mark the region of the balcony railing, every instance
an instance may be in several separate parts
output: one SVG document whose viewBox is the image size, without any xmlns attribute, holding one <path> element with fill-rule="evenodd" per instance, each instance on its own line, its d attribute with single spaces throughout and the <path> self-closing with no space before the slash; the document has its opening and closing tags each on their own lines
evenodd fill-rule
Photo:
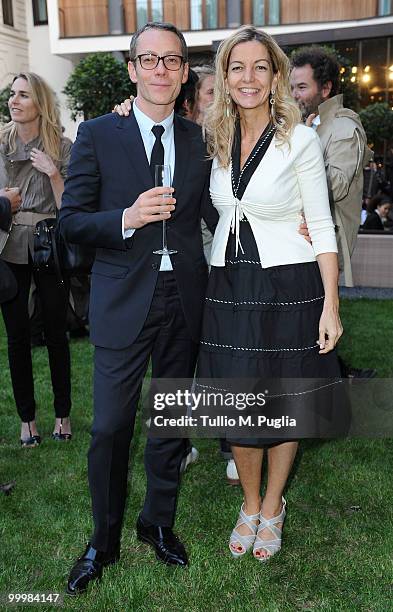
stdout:
<svg viewBox="0 0 393 612">
<path fill-rule="evenodd" d="M 382 3 L 375 0 L 323 0 L 243 0 L 123 0 L 122 4 L 108 0 L 58 0 L 61 37 L 80 37 L 116 34 L 130 34 L 149 21 L 165 21 L 173 23 L 183 31 L 213 30 L 227 28 L 235 28 L 243 24 L 253 23 L 258 26 L 284 24 L 336 21 L 374 17 L 393 13 L 393 0 L 386 0 Z"/>
</svg>

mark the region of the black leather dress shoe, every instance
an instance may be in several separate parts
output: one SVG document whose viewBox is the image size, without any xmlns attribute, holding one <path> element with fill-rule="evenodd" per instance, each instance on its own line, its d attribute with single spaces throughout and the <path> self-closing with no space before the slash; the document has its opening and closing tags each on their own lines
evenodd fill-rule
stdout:
<svg viewBox="0 0 393 612">
<path fill-rule="evenodd" d="M 157 559 L 169 565 L 174 565 L 184 567 L 188 564 L 187 554 L 184 546 L 174 533 L 170 527 L 163 527 L 152 525 L 145 525 L 140 516 L 136 526 L 138 539 L 151 545 L 155 551 Z"/>
<path fill-rule="evenodd" d="M 78 559 L 72 568 L 67 582 L 66 593 L 73 596 L 85 592 L 90 582 L 97 579 L 101 579 L 104 567 L 115 563 L 120 559 L 120 545 L 118 545 L 110 552 L 104 552 L 98 551 L 89 544 L 82 556 Z"/>
<path fill-rule="evenodd" d="M 361 379 L 368 379 L 375 378 L 377 374 L 377 369 L 357 368 L 348 367 L 345 375 L 347 378 L 354 379 L 352 378 Z"/>
</svg>

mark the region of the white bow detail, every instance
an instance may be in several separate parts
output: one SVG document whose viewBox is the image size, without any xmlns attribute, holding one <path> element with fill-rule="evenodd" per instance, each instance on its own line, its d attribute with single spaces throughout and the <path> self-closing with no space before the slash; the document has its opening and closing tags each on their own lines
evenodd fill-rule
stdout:
<svg viewBox="0 0 393 612">
<path fill-rule="evenodd" d="M 231 222 L 231 230 L 232 234 L 236 234 L 235 254 L 237 258 L 238 252 L 238 246 L 244 255 L 244 251 L 240 239 L 240 222 L 244 217 L 244 215 L 241 203 L 235 196 L 234 198 L 234 204 L 235 204 Z"/>
</svg>

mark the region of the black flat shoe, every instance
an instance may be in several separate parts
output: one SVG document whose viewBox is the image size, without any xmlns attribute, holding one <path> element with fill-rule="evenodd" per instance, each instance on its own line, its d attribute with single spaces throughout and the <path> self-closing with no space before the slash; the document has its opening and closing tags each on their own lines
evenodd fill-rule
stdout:
<svg viewBox="0 0 393 612">
<path fill-rule="evenodd" d="M 356 368 L 348 367 L 345 374 L 345 377 L 352 379 L 354 378 L 359 379 L 368 379 L 375 378 L 377 374 L 377 370 L 375 369 L 360 369 Z"/>
<path fill-rule="evenodd" d="M 22 448 L 32 448 L 37 446 L 41 444 L 41 438 L 38 434 L 33 436 L 31 431 L 30 422 L 28 422 L 29 436 L 28 438 L 24 439 L 20 439 L 20 441 Z"/>
<path fill-rule="evenodd" d="M 155 551 L 157 559 L 168 565 L 174 565 L 183 567 L 187 566 L 188 562 L 187 554 L 183 544 L 176 536 L 170 527 L 163 527 L 152 525 L 145 525 L 139 516 L 136 527 L 138 539 L 152 546 Z"/>
<path fill-rule="evenodd" d="M 61 417 L 60 422 L 60 428 L 59 432 L 56 432 L 52 433 L 52 439 L 58 441 L 70 441 L 72 437 L 72 434 L 68 433 L 63 433 L 62 430 L 62 424 L 63 420 Z"/>
<path fill-rule="evenodd" d="M 103 572 L 103 568 L 109 565 L 115 564 L 120 558 L 120 544 L 110 552 L 104 552 L 98 551 L 89 544 L 82 556 L 78 559 L 72 568 L 68 580 L 66 590 L 66 594 L 73 596 L 84 593 L 87 589 L 89 583 L 94 580 L 100 580 Z"/>
</svg>

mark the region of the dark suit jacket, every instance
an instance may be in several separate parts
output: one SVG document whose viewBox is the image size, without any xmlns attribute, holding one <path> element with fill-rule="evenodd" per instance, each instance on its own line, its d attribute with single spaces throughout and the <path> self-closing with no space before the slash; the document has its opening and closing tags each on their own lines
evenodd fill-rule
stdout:
<svg viewBox="0 0 393 612">
<path fill-rule="evenodd" d="M 382 222 L 380 217 L 377 212 L 371 212 L 367 217 L 362 227 L 362 229 L 374 230 L 384 230 L 384 226 Z"/>
<path fill-rule="evenodd" d="M 6 264 L 0 259 L 0 303 L 10 300 L 17 294 L 17 284 L 14 276 Z M 11 222 L 12 216 L 10 203 L 7 197 L 0 197 L 0 228 L 8 232 Z"/>
<path fill-rule="evenodd" d="M 160 258 L 152 252 L 162 247 L 162 222 L 152 223 L 136 230 L 132 238 L 124 240 L 122 236 L 122 215 L 124 209 L 134 203 L 140 194 L 154 186 L 143 143 L 135 117 L 132 112 L 129 117 L 120 117 L 115 114 L 106 115 L 81 124 L 72 151 L 60 214 L 60 229 L 66 240 L 96 247 L 96 259 L 93 267 L 89 317 L 92 342 L 97 346 L 118 349 L 128 346 L 135 340 L 142 328 L 149 310 L 159 271 Z M 210 202 L 209 189 L 210 163 L 207 159 L 200 127 L 176 115 L 174 125 L 175 153 L 176 157 L 173 184 L 175 189 L 176 209 L 167 225 L 168 247 L 178 251 L 171 259 L 188 328 L 193 339 L 198 342 L 208 272 L 203 252 L 200 224 L 201 214 L 213 232 L 219 216 Z"/>
</svg>

